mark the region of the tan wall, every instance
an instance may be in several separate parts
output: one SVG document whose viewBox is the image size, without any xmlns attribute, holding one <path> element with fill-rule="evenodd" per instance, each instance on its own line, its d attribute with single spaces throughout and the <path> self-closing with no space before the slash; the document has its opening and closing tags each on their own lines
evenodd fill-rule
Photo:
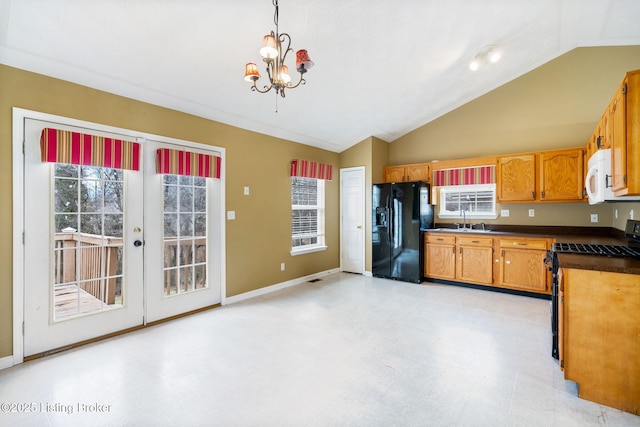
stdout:
<svg viewBox="0 0 640 427">
<path fill-rule="evenodd" d="M 236 220 L 226 222 L 227 280 L 227 295 L 231 296 L 318 272 L 339 267 L 339 179 L 326 184 L 326 233 L 327 251 L 293 257 L 290 254 L 290 198 L 289 163 L 292 158 L 303 158 L 333 164 L 337 171 L 339 164 L 339 154 L 244 130 L 201 118 L 92 89 L 82 86 L 0 65 L 0 221 L 3 225 L 0 230 L 0 357 L 12 354 L 12 147 L 11 108 L 16 107 L 154 134 L 226 148 L 226 209 L 236 211 Z M 250 186 L 250 196 L 243 196 L 243 186 Z M 280 272 L 280 262 L 286 262 L 286 271 Z"/>
<path fill-rule="evenodd" d="M 405 164 L 435 160 L 459 159 L 570 147 L 584 146 L 626 72 L 640 68 L 640 46 L 598 47 L 576 49 L 464 105 L 392 142 L 389 151 L 389 165 Z M 560 204 L 502 205 L 497 209 L 510 209 L 510 217 L 491 221 L 507 224 L 602 226 L 613 226 L 623 230 L 622 210 L 627 211 L 626 204 L 603 204 L 593 208 L 585 203 L 558 203 Z M 614 205 L 623 205 L 618 220 L 613 220 Z M 599 224 L 590 223 L 590 213 L 599 213 Z M 537 210 L 534 219 L 528 216 L 529 207 Z"/>
<path fill-rule="evenodd" d="M 388 150 L 389 144 L 375 137 L 369 137 L 350 148 L 340 153 L 341 167 L 345 168 L 350 167 L 361 166 L 365 166 L 365 267 L 365 271 L 370 272 L 372 268 L 372 243 L 371 239 L 372 233 L 372 195 L 371 188 L 372 184 L 382 182 L 382 167 L 388 163 Z"/>
</svg>

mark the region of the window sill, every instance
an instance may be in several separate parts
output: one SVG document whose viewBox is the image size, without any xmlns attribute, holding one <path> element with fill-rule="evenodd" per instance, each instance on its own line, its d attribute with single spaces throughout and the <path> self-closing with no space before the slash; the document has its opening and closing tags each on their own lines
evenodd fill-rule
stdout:
<svg viewBox="0 0 640 427">
<path fill-rule="evenodd" d="M 498 215 L 496 214 L 489 213 L 485 214 L 472 214 L 474 215 L 467 214 L 466 217 L 467 220 L 472 219 L 497 219 Z M 463 216 L 462 216 L 458 214 L 437 214 L 438 219 L 439 218 L 456 219 L 463 219 Z"/>
<path fill-rule="evenodd" d="M 327 248 L 327 246 L 314 246 L 312 247 L 306 247 L 299 249 L 292 249 L 290 253 L 293 256 L 301 255 L 316 252 L 325 251 Z"/>
</svg>

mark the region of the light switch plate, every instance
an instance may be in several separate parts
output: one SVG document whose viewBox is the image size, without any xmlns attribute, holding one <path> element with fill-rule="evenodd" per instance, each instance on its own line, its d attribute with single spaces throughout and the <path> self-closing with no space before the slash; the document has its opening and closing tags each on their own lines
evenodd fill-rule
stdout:
<svg viewBox="0 0 640 427">
<path fill-rule="evenodd" d="M 511 212 L 507 209 L 503 209 L 502 211 L 501 209 L 501 216 L 504 217 L 509 217 L 510 213 Z"/>
<path fill-rule="evenodd" d="M 535 210 L 533 209 L 529 209 L 528 212 L 528 216 L 530 217 L 534 217 L 535 215 Z"/>
<path fill-rule="evenodd" d="M 593 223 L 597 223 L 598 221 L 598 214 L 591 214 L 591 222 Z"/>
<path fill-rule="evenodd" d="M 228 211 L 227 214 L 227 219 L 230 220 L 235 220 L 235 211 Z"/>
<path fill-rule="evenodd" d="M 244 186 L 244 195 L 247 196 L 250 194 L 250 190 L 249 186 Z"/>
</svg>

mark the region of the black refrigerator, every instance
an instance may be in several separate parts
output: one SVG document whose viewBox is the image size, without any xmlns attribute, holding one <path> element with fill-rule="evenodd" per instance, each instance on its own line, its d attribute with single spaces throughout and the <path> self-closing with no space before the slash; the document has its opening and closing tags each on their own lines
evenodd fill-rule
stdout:
<svg viewBox="0 0 640 427">
<path fill-rule="evenodd" d="M 416 283 L 420 283 L 423 276 L 423 265 L 424 253 L 421 229 L 433 228 L 434 218 L 433 207 L 430 203 L 430 185 L 422 182 L 404 182 L 397 183 L 374 184 L 372 191 L 373 224 L 372 229 L 372 276 L 399 280 Z"/>
</svg>

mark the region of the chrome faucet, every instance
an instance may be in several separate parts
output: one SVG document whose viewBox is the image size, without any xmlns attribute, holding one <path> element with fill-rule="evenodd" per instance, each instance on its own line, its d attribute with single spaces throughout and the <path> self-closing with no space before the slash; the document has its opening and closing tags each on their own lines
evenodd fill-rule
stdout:
<svg viewBox="0 0 640 427">
<path fill-rule="evenodd" d="M 462 228 L 465 229 L 466 227 L 466 211 L 464 210 L 462 210 L 463 221 L 463 225 Z"/>
</svg>

